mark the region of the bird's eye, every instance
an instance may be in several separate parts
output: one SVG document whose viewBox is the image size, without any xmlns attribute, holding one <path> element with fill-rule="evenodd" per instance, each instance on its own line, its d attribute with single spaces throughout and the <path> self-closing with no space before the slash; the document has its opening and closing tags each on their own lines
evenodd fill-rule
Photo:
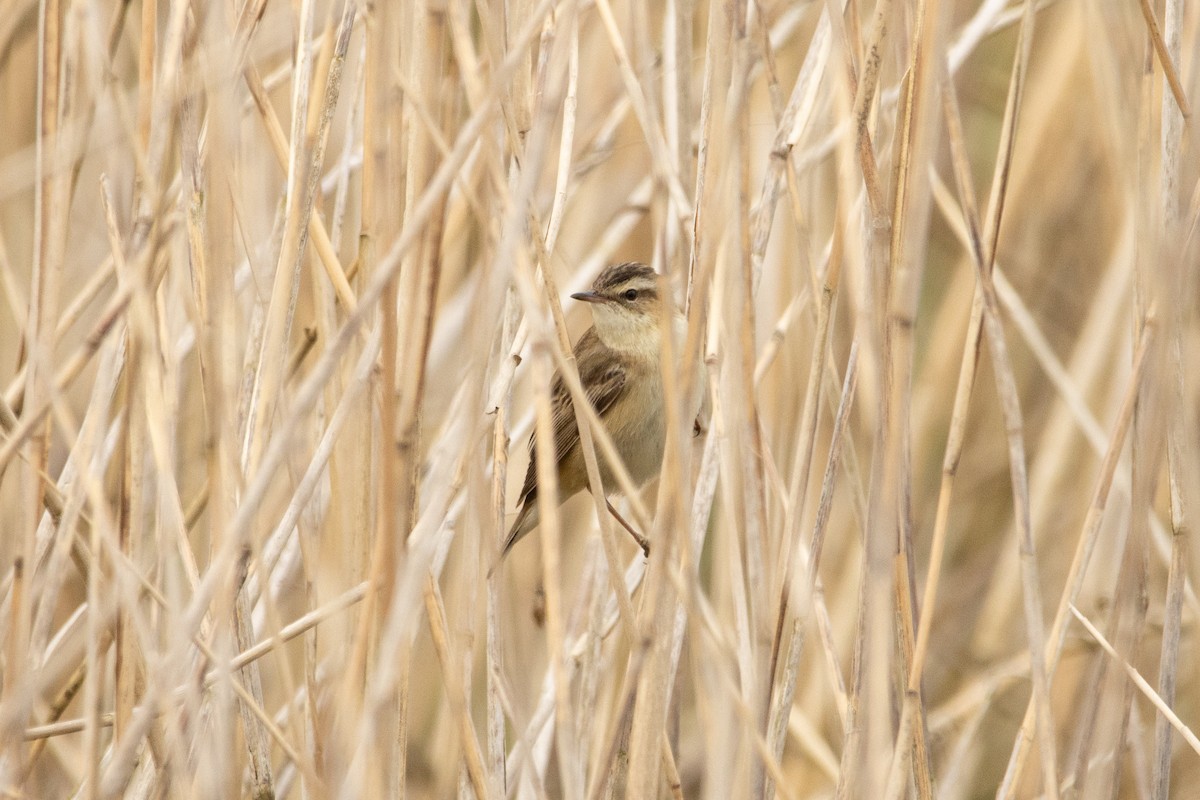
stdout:
<svg viewBox="0 0 1200 800">
<path fill-rule="evenodd" d="M 623 293 L 623 297 L 628 301 L 633 301 L 637 299 L 638 295 L 638 291 L 632 288 L 627 290 Z"/>
</svg>

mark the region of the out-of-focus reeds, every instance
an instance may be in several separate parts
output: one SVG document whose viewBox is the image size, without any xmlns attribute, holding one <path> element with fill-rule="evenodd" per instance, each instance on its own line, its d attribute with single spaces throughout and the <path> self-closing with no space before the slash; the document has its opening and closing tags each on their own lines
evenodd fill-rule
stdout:
<svg viewBox="0 0 1200 800">
<path fill-rule="evenodd" d="M 7 797 L 742 798 L 1195 797 L 1200 775 L 1196 518 L 1200 496 L 1199 138 L 1189 115 L 1200 97 L 1200 6 L 1176 0 L 710 2 L 613 0 L 217 0 L 2 0 L 0 7 L 0 687 L 0 795 Z M 618 504 L 654 544 L 647 560 L 593 497 L 569 501 L 493 571 L 537 424 L 548 424 L 552 372 L 574 370 L 569 346 L 591 320 L 566 297 L 621 260 L 644 260 L 665 275 L 690 328 L 663 358 L 669 432 L 661 480 Z M 594 414 L 580 413 L 588 458 L 613 451 Z M 704 398 L 701 426 L 681 410 Z"/>
</svg>

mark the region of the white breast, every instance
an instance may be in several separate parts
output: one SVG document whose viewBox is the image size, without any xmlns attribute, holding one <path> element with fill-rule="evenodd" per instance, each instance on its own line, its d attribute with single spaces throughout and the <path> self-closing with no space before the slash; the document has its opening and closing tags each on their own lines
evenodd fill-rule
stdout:
<svg viewBox="0 0 1200 800">
<path fill-rule="evenodd" d="M 630 368 L 627 377 L 627 394 L 605 416 L 614 440 L 634 482 L 640 486 L 657 476 L 661 465 L 665 441 L 665 420 L 662 377 L 660 369 L 660 341 L 659 320 L 653 316 L 634 315 L 620 307 L 598 306 L 593 310 L 596 331 L 605 345 L 626 355 Z M 602 464 L 604 485 L 610 490 L 617 488 L 616 481 Z M 686 329 L 686 322 L 680 315 L 677 321 Z M 676 353 L 683 343 L 679 340 Z"/>
</svg>

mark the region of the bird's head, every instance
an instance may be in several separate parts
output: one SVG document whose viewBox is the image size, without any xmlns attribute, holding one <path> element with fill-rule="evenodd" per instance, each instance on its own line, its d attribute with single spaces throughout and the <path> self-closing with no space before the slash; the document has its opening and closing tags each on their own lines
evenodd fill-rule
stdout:
<svg viewBox="0 0 1200 800">
<path fill-rule="evenodd" d="M 571 294 L 572 298 L 593 304 L 593 315 L 597 334 L 608 347 L 618 351 L 657 350 L 659 338 L 659 317 L 661 313 L 662 301 L 659 277 L 649 266 L 635 262 L 627 262 L 606 268 L 596 279 L 590 291 Z"/>
</svg>

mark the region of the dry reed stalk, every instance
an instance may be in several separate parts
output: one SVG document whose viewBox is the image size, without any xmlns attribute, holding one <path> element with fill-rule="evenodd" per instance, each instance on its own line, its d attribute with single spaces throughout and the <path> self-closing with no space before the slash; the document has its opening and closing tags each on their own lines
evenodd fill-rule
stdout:
<svg viewBox="0 0 1200 800">
<path fill-rule="evenodd" d="M 36 135 L 36 179 L 34 199 L 34 248 L 30 278 L 30 293 L 23 354 L 30 366 L 25 376 L 24 395 L 39 403 L 47 394 L 47 374 L 51 369 L 54 340 L 47 334 L 57 308 L 64 230 L 66 198 L 62 196 L 62 181 L 54 179 L 59 163 L 60 86 L 61 9 L 58 3 L 40 6 L 38 16 L 38 37 Z M 44 422 L 23 448 L 26 465 L 21 469 L 20 546 L 10 557 L 13 573 L 5 658 L 6 668 L 0 695 L 6 706 L 28 706 L 23 690 L 27 669 L 24 654 L 17 648 L 29 638 L 32 625 L 30 594 L 26 586 L 26 570 L 34 564 L 36 549 L 35 538 L 43 500 L 42 481 L 38 475 L 48 467 L 48 427 Z M 20 765 L 22 758 L 15 738 L 9 737 L 10 744 L 2 750 L 5 761 Z M 23 727 L 28 707 L 21 709 L 13 727 Z"/>
<path fill-rule="evenodd" d="M 986 333 L 993 358 L 996 383 L 1003 404 L 1013 490 L 1014 512 L 1017 522 L 1026 628 L 1030 649 L 1036 735 L 1043 771 L 1043 790 L 1052 798 L 1059 796 L 1053 721 L 1051 717 L 1049 678 L 1043 666 L 1044 658 L 1043 616 L 1034 543 L 1030 522 L 1028 483 L 1020 406 L 1003 333 L 998 316 L 999 308 L 992 275 L 1001 220 L 1004 208 L 1019 108 L 1025 82 L 1033 29 L 1033 5 L 1026 2 L 1005 110 L 1005 117 L 985 228 L 981 228 L 975 206 L 974 193 L 961 136 L 951 135 L 950 140 L 955 150 L 955 174 L 972 244 L 971 250 L 977 273 L 978 289 L 982 297 L 982 330 Z M 951 130 L 958 127 L 953 101 L 947 104 Z"/>
<path fill-rule="evenodd" d="M 895 556 L 897 608 L 904 661 L 901 674 L 906 678 L 904 698 L 885 796 L 896 798 L 907 791 L 909 762 L 919 798 L 933 797 L 921 681 L 924 657 L 915 627 L 919 613 L 924 619 L 920 630 L 928 628 L 928 614 L 937 591 L 926 590 L 920 612 L 914 607 L 916 601 L 911 510 L 911 409 L 913 348 L 912 331 L 917 312 L 917 293 L 923 271 L 925 236 L 914 236 L 911 231 L 922 232 L 929 221 L 931 192 L 928 171 L 921 168 L 938 141 L 934 134 L 937 87 L 949 80 L 941 67 L 942 29 L 946 26 L 939 2 L 919 3 L 911 43 L 912 54 L 903 102 L 896 179 L 891 251 L 894 299 L 890 300 L 889 336 L 896 355 L 891 382 L 894 411 L 900 421 L 898 441 L 894 443 L 899 478 L 898 539 Z M 931 586 L 936 587 L 938 566 L 930 566 Z M 931 558 L 941 558 L 935 541 Z"/>
<path fill-rule="evenodd" d="M 1188 487 L 1197 477 L 1182 446 L 1192 429 L 1187 416 L 1184 330 L 1189 316 L 1183 307 L 1175 306 L 1170 317 L 1169 369 L 1171 377 L 1167 403 L 1167 461 L 1172 531 L 1172 548 L 1164 607 L 1164 621 L 1158 675 L 1159 693 L 1168 709 L 1175 703 L 1184 593 L 1186 583 L 1190 520 L 1190 510 L 1195 508 L 1196 493 Z M 1174 297 L 1179 297 L 1195 283 L 1187 279 L 1183 265 L 1189 251 L 1181 222 L 1180 170 L 1184 120 L 1188 118 L 1188 103 L 1175 67 L 1181 60 L 1182 6 L 1173 0 L 1165 4 L 1164 35 L 1158 37 L 1152 9 L 1143 4 L 1143 9 L 1166 79 L 1172 90 L 1175 106 L 1164 97 L 1160 108 L 1162 161 L 1160 174 L 1162 223 L 1166 234 L 1163 250 L 1172 263 L 1167 280 Z M 1153 797 L 1164 799 L 1168 797 L 1171 773 L 1172 720 L 1161 711 L 1155 722 L 1155 755 L 1153 767 Z"/>
<path fill-rule="evenodd" d="M 368 662 L 381 634 L 383 615 L 379 610 L 391 608 L 396 570 L 397 533 L 395 527 L 396 498 L 392 495 L 396 482 L 395 451 L 397 342 L 397 281 L 394 277 L 383 285 L 380 307 L 379 425 L 381 445 L 369 448 L 362 458 L 363 477 L 388 490 L 364 497 L 365 524 L 352 533 L 352 550 L 361 560 L 350 569 L 365 572 L 376 592 L 369 593 L 349 644 L 353 647 L 341 691 L 347 703 L 361 703 L 370 672 Z M 363 159 L 360 205 L 361 217 L 356 258 L 352 271 L 366 276 L 375 274 L 380 239 L 394 236 L 398 222 L 399 200 L 394 183 L 387 179 L 388 166 L 395 163 L 396 155 L 389 156 L 389 145 L 397 149 L 400 145 L 389 137 L 388 90 L 392 86 L 398 37 L 395 10 L 380 9 L 379 24 L 366 27 L 362 56 L 365 74 L 362 100 L 362 137 Z M 403 760 L 407 754 L 398 752 L 397 743 L 400 721 L 393 714 L 372 737 L 367 764 L 366 791 L 377 794 L 387 791 L 393 793 L 402 782 Z"/>
<path fill-rule="evenodd" d="M 1084 627 L 1092 638 L 1096 640 L 1110 657 L 1117 661 L 1135 685 L 1152 703 L 1156 708 L 1181 735 L 1192 749 L 1200 756 L 1200 739 L 1181 721 L 1147 681 L 1128 663 L 1087 617 L 1072 605 L 1070 611 Z"/>
<path fill-rule="evenodd" d="M 811 364 L 802 414 L 803 426 L 797 441 L 783 527 L 785 533 L 781 550 L 782 585 L 767 683 L 769 690 L 774 686 L 784 623 L 791 591 L 792 560 L 789 556 L 793 543 L 788 533 L 802 516 L 804 494 L 812 461 L 818 409 L 816 393 L 826 354 L 832 303 L 836 297 L 840 268 L 839 252 L 835 246 L 826 274 L 817 313 L 817 335 L 816 355 Z M 771 219 L 786 166 L 796 122 L 808 120 L 808 115 L 799 113 L 802 97 L 810 103 L 817 83 L 812 79 L 828 54 L 827 44 L 829 26 L 842 33 L 839 9 L 830 3 L 821 16 L 803 67 L 778 125 L 772 158 L 752 222 L 752 256 L 757 284 Z M 791 702 L 794 683 L 790 678 L 770 710 L 771 720 L 768 724 L 776 757 L 781 755 L 783 744 L 783 725 Z M 793 298 L 755 368 L 755 386 L 759 385 L 770 359 L 774 357 L 793 310 L 798 308 L 798 298 Z M 771 46 L 764 27 L 765 51 L 770 71 L 772 102 L 778 114 L 778 88 L 773 69 Z M 789 657 L 790 674 L 799 655 L 798 627 L 794 632 Z M 811 275 L 815 294 L 818 275 Z"/>
</svg>

